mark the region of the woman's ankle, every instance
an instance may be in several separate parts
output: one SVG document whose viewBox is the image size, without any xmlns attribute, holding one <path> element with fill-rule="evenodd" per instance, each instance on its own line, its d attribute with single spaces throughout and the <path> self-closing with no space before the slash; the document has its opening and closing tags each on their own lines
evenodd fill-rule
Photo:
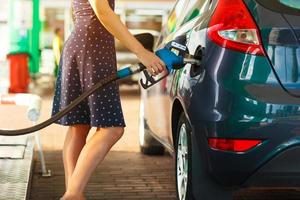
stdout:
<svg viewBox="0 0 300 200">
<path fill-rule="evenodd" d="M 83 193 L 74 192 L 68 191 L 67 190 L 62 198 L 62 200 L 84 200 L 86 199 Z"/>
</svg>

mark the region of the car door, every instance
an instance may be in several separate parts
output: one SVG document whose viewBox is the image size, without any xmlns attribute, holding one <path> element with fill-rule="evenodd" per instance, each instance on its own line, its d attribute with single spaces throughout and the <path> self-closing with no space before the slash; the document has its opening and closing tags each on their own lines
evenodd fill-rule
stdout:
<svg viewBox="0 0 300 200">
<path fill-rule="evenodd" d="M 145 105 L 145 121 L 148 127 L 154 136 L 160 140 L 160 142 L 170 149 L 173 149 L 173 141 L 171 124 L 172 118 L 172 111 L 174 96 L 176 96 L 172 88 L 174 84 L 174 78 L 176 74 L 176 71 L 172 71 L 169 76 L 146 91 L 142 91 L 143 100 Z M 209 0 L 179 0 L 170 14 L 167 23 L 165 24 L 158 41 L 156 49 L 164 48 L 170 41 L 175 40 L 184 46 L 186 45 L 188 36 L 199 21 L 199 18 L 204 10 L 208 8 Z"/>
</svg>

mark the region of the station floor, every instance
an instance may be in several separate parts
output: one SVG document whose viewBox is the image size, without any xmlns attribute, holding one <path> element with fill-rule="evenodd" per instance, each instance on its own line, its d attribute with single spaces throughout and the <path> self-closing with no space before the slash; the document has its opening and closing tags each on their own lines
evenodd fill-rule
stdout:
<svg viewBox="0 0 300 200">
<path fill-rule="evenodd" d="M 138 135 L 139 88 L 135 86 L 131 87 L 127 86 L 121 86 L 122 104 L 127 125 L 124 136 L 113 148 L 104 161 L 97 169 L 92 176 L 85 193 L 88 200 L 104 200 L 113 199 L 120 200 L 149 199 L 154 200 L 158 199 L 171 200 L 176 200 L 175 192 L 174 161 L 171 156 L 167 154 L 163 156 L 146 156 L 139 153 Z M 52 171 L 52 176 L 47 178 L 41 176 L 39 159 L 36 152 L 34 163 L 34 168 L 30 193 L 30 200 L 58 200 L 63 194 L 65 189 L 64 182 L 64 177 L 61 151 L 65 135 L 66 128 L 58 125 L 53 125 L 41 131 L 40 134 L 44 150 L 47 167 Z M 293 200 L 300 199 L 300 188 L 286 189 L 275 189 L 256 188 L 238 191 L 235 194 L 234 200 Z M 11 106 L 4 107 L 0 105 L 0 128 L 20 128 L 27 127 L 31 125 L 26 119 L 26 108 Z M 48 85 L 46 80 L 40 80 L 32 86 L 33 92 L 42 96 L 43 102 L 40 121 L 43 121 L 49 117 L 51 112 L 53 89 Z M 92 129 L 90 135 L 94 134 Z"/>
<path fill-rule="evenodd" d="M 173 161 L 170 155 L 160 156 L 144 156 L 139 152 L 138 139 L 138 128 L 137 123 L 138 121 L 139 97 L 138 87 L 130 87 L 126 86 L 121 88 L 122 92 L 122 104 L 127 125 L 124 136 L 121 139 L 113 148 L 104 161 L 97 169 L 93 175 L 86 189 L 86 195 L 88 199 L 164 199 L 168 200 L 175 199 L 175 189 L 174 184 L 173 167 Z M 58 200 L 65 190 L 62 157 L 61 151 L 66 130 L 66 128 L 58 125 L 53 125 L 41 132 L 41 137 L 45 151 L 45 157 L 47 166 L 52 172 L 52 177 L 46 178 L 41 177 L 39 160 L 36 153 L 36 159 L 34 171 L 30 199 L 34 200 L 47 199 Z M 51 94 L 43 94 L 43 110 L 41 118 L 47 118 L 51 109 L 52 98 Z M 94 130 L 92 130 L 88 138 L 92 135 Z"/>
</svg>

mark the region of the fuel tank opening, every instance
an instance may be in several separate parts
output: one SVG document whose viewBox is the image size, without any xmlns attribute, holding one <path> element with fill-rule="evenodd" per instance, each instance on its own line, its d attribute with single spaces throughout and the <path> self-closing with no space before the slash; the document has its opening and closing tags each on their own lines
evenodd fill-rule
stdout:
<svg viewBox="0 0 300 200">
<path fill-rule="evenodd" d="M 204 47 L 200 46 L 198 46 L 193 57 L 193 59 L 194 59 L 200 62 L 196 62 L 190 64 L 193 64 L 191 65 L 190 76 L 193 77 L 203 73 L 204 71 L 203 65 L 202 63 L 204 52 Z"/>
</svg>

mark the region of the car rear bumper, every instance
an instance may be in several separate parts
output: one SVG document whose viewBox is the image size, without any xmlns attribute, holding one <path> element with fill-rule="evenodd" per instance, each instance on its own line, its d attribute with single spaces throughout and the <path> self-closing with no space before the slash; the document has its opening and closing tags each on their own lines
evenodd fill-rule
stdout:
<svg viewBox="0 0 300 200">
<path fill-rule="evenodd" d="M 257 186 L 276 187 L 280 187 L 284 186 L 289 187 L 289 186 L 296 187 L 300 187 L 300 146 L 289 148 L 289 149 L 281 153 L 269 161 L 262 167 L 253 174 L 245 183 L 246 186 Z"/>
<path fill-rule="evenodd" d="M 259 138 L 259 133 L 270 133 L 271 137 L 265 137 L 265 134 L 262 134 L 265 139 L 262 144 L 246 152 L 239 153 L 222 151 L 210 148 L 207 143 L 207 137 L 216 137 L 216 135 L 210 135 L 209 130 L 215 133 L 220 132 L 227 132 L 224 123 L 203 124 L 203 126 L 194 128 L 195 133 L 197 149 L 199 149 L 198 155 L 204 156 L 208 171 L 215 180 L 222 185 L 227 186 L 247 186 L 251 185 L 256 186 L 275 186 L 279 185 L 284 186 L 300 186 L 300 137 L 294 134 L 298 131 L 300 122 L 296 123 L 291 121 L 290 124 L 278 123 L 270 124 L 267 126 L 258 127 L 253 124 L 242 132 L 240 138 Z M 224 138 L 238 138 L 236 137 L 227 137 Z M 203 139 L 203 132 L 206 137 Z M 219 130 L 215 132 L 211 130 Z"/>
</svg>

